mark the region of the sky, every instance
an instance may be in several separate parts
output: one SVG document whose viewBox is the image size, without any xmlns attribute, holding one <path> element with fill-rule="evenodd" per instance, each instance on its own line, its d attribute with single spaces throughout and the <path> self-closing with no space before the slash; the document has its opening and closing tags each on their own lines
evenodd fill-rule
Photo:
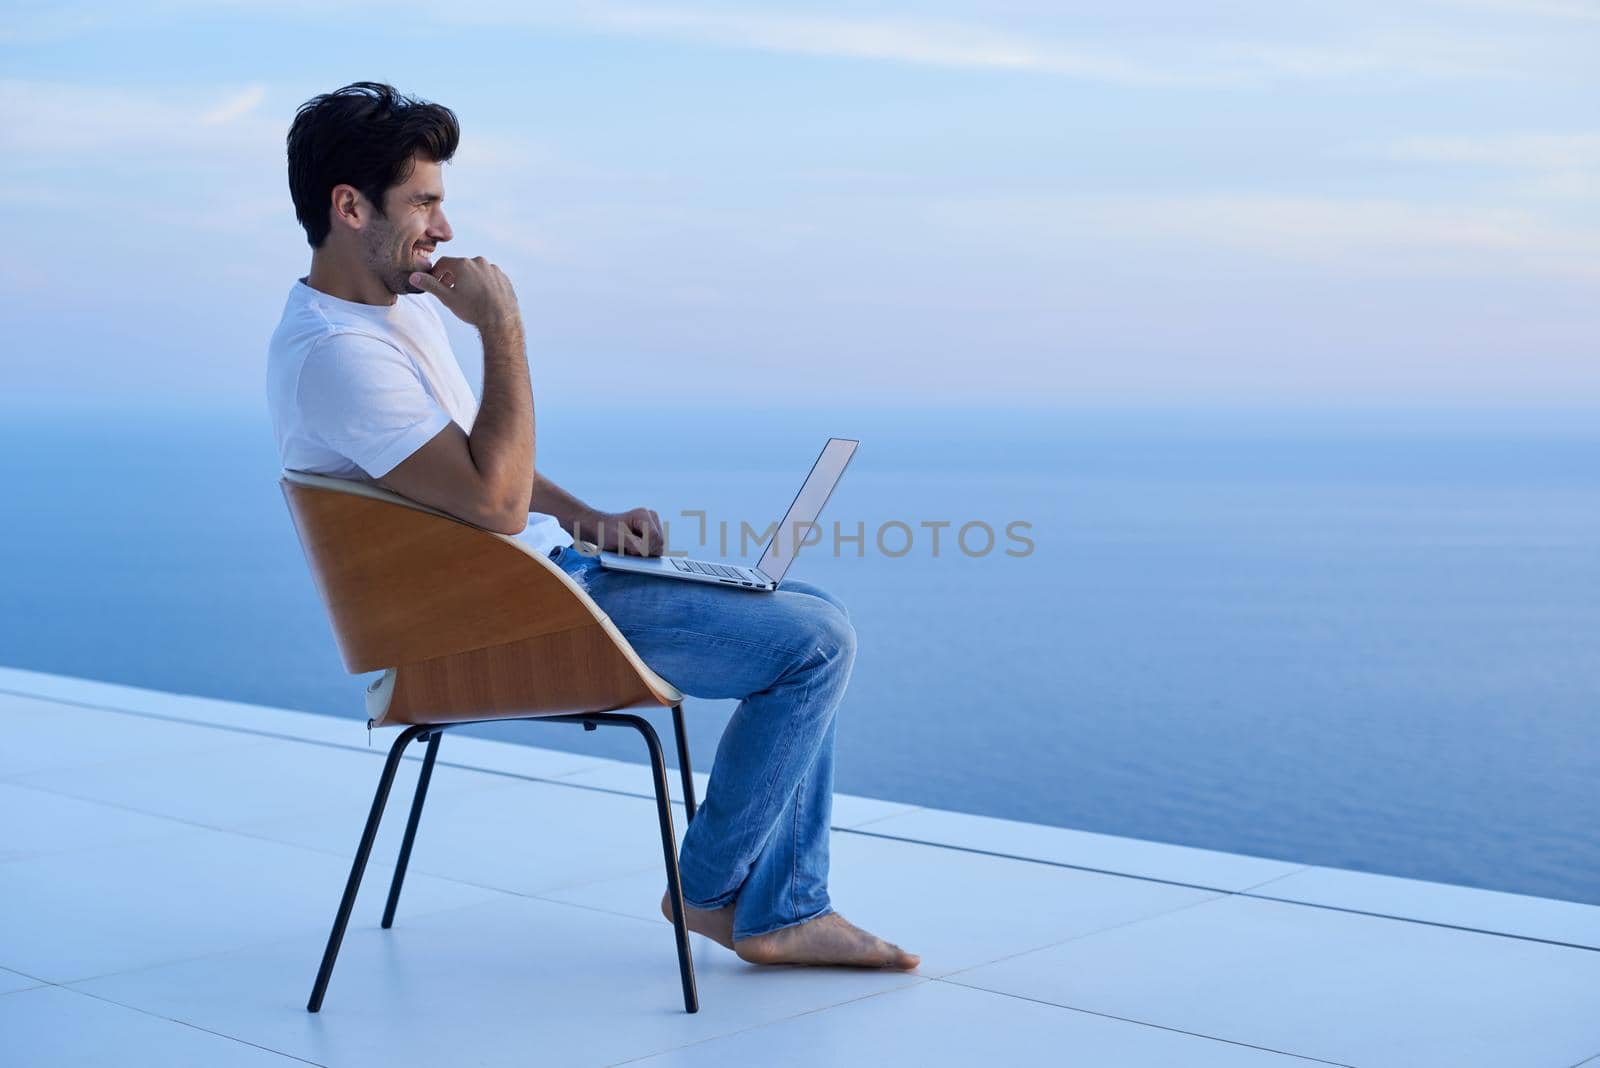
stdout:
<svg viewBox="0 0 1600 1068">
<path fill-rule="evenodd" d="M 455 255 L 484 255 L 505 268 L 521 299 L 537 396 L 651 402 L 688 396 L 709 381 L 728 399 L 1022 405 L 1101 403 L 1569 405 L 1596 401 L 1600 220 L 1600 3 L 1593 0 L 1391 0 L 1334 4 L 1267 2 L 712 4 L 513 3 L 408 5 L 320 0 L 28 5 L 0 0 L 0 182 L 11 255 L 0 268 L 6 339 L 2 392 L 14 403 L 259 404 L 267 339 L 310 255 L 287 194 L 283 137 L 301 101 L 355 80 L 381 80 L 457 111 L 464 139 L 444 178 Z M 482 374 L 474 333 L 453 327 L 455 350 L 471 380 Z"/>
</svg>

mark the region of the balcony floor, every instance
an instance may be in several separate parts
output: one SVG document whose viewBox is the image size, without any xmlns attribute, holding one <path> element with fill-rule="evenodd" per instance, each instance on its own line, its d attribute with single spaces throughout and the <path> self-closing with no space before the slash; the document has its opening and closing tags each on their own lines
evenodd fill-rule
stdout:
<svg viewBox="0 0 1600 1068">
<path fill-rule="evenodd" d="M 540 748 L 447 735 L 394 929 L 377 926 L 418 760 L 406 760 L 321 1015 L 303 1009 L 392 730 L 368 736 L 358 722 L 0 668 L 0 909 L 0 1060 L 7 1065 L 490 1065 L 567 1064 L 820 1065 L 869 1063 L 1154 1065 L 1573 1066 L 1600 1058 L 1600 907 L 1314 867 L 842 796 L 836 800 L 831 889 L 841 913 L 924 956 L 916 974 L 749 966 L 707 939 L 692 937 L 702 1011 L 683 1013 L 671 927 L 656 912 L 665 881 L 646 767 Z"/>
</svg>

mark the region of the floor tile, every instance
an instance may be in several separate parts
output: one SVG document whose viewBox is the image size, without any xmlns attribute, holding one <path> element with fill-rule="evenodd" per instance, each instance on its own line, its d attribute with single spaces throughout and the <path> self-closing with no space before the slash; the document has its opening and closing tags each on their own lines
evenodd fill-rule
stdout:
<svg viewBox="0 0 1600 1068">
<path fill-rule="evenodd" d="M 502 773 L 506 775 L 539 779 L 557 779 L 597 767 L 605 762 L 605 758 L 543 747 L 469 736 L 457 733 L 447 733 L 441 742 L 440 762 Z M 374 745 L 386 748 L 396 736 L 396 731 L 386 729 L 374 733 Z M 533 730 L 557 729 L 544 727 Z"/>
<path fill-rule="evenodd" d="M 180 724 L 25 697 L 0 693 L 0 724 L 8 743 L 0 749 L 0 779 L 10 779 L 48 771 L 133 763 L 159 755 L 237 750 L 260 744 L 259 738 L 217 729 Z"/>
<path fill-rule="evenodd" d="M 0 1035 L 4 1044 L 3 1059 L 8 1068 L 100 1068 L 107 1065 L 129 1068 L 288 1068 L 297 1062 L 280 1054 L 130 1009 L 60 987 L 43 987 L 0 998 Z"/>
<path fill-rule="evenodd" d="M 97 681 L 0 667 L 0 691 L 11 691 L 52 702 L 74 702 L 214 725 L 352 747 L 374 747 L 386 750 L 401 728 L 384 728 L 369 734 L 364 719 L 269 707 L 200 696 L 177 694 Z M 477 763 L 494 770 L 537 776 L 560 776 L 594 765 L 600 759 L 544 748 L 452 735 L 448 741 L 468 763 Z M 353 700 L 360 701 L 359 680 L 351 680 Z M 10 694 L 0 692 L 0 710 Z"/>
<path fill-rule="evenodd" d="M 40 981 L 29 976 L 5 969 L 0 969 L 0 994 L 5 994 L 38 986 L 45 985 Z"/>
<path fill-rule="evenodd" d="M 655 802 L 596 790 L 503 780 L 486 789 L 456 789 L 450 779 L 436 775 L 430 787 L 414 846 L 410 870 L 522 894 L 533 894 L 647 870 L 664 881 L 664 861 Z M 243 826 L 250 833 L 339 855 L 352 855 L 367 811 L 365 801 L 360 811 L 347 811 L 337 820 L 272 820 Z M 375 846 L 374 856 L 392 859 L 398 852 L 414 790 L 396 788 Z M 674 811 L 677 841 L 684 828 L 682 809 Z"/>
<path fill-rule="evenodd" d="M 701 1012 L 684 1013 L 673 938 L 665 927 L 544 901 L 514 898 L 492 904 L 432 913 L 386 931 L 355 930 L 346 941 L 320 1014 L 305 1013 L 304 1001 L 318 945 L 298 940 L 87 982 L 81 989 L 152 1012 L 215 1030 L 335 1068 L 412 1065 L 612 1064 L 916 982 L 902 974 L 794 968 L 760 969 L 727 954 L 697 958 Z"/>
<path fill-rule="evenodd" d="M 15 777 L 15 784 L 226 830 L 264 821 L 293 819 L 327 823 L 349 830 L 352 842 L 366 817 L 383 767 L 385 751 L 361 752 L 303 743 L 257 740 L 248 746 L 211 752 L 158 754 L 141 760 L 41 772 Z M 445 794 L 497 787 L 504 778 L 440 765 L 434 772 L 433 786 Z M 390 795 L 409 799 L 420 768 L 420 759 L 402 761 Z"/>
<path fill-rule="evenodd" d="M 1212 899 L 1216 895 L 1161 884 L 889 841 L 835 834 L 831 848 L 830 894 L 837 910 L 858 925 L 923 956 L 919 975 L 935 976 Z M 634 915 L 664 924 L 658 904 L 665 884 L 659 871 L 543 894 L 553 899 Z"/>
<path fill-rule="evenodd" d="M 1230 897 L 957 974 L 953 982 L 1348 1064 L 1371 1066 L 1569 1066 L 1600 1048 L 1600 1018 L 1593 993 L 1600 988 L 1600 953 L 1286 904 Z"/>
<path fill-rule="evenodd" d="M 90 679 L 35 671 L 0 665 L 0 690 L 45 699 L 80 702 L 90 704 L 102 703 L 136 708 L 146 701 L 159 701 L 175 696 L 168 693 Z"/>
<path fill-rule="evenodd" d="M 564 777 L 564 781 L 618 790 L 644 797 L 654 797 L 649 764 L 619 761 L 607 761 L 605 765 Z M 898 802 L 840 794 L 836 794 L 833 800 L 832 826 L 840 828 L 848 828 L 915 811 L 917 806 Z M 683 800 L 680 776 L 675 769 L 668 769 L 673 804 L 681 806 Z M 709 785 L 710 773 L 696 770 L 693 774 L 697 798 L 704 798 Z"/>
<path fill-rule="evenodd" d="M 85 680 L 40 676 L 51 680 L 49 684 L 37 686 L 28 697 L 155 721 L 177 721 L 181 725 L 227 728 L 231 732 L 271 736 L 275 735 L 353 746 L 366 744 L 365 720 L 261 706 L 195 696 L 169 693 Z M 30 688 L 25 685 L 8 686 L 7 669 L 0 668 L 0 690 L 8 694 Z"/>
<path fill-rule="evenodd" d="M 11 784 L 0 784 L 0 862 L 182 833 L 189 825 L 172 820 Z"/>
<path fill-rule="evenodd" d="M 313 937 L 327 938 L 351 860 L 235 834 L 195 828 L 179 835 L 125 845 L 63 853 L 0 865 L 0 896 L 10 917 L 27 917 L 26 922 L 0 923 L 0 964 L 54 982 L 64 982 L 211 953 L 304 932 Z M 483 901 L 496 893 L 415 873 L 408 875 L 402 907 L 407 915 Z M 352 929 L 378 926 L 391 868 L 387 858 L 374 858 L 351 920 Z"/>
<path fill-rule="evenodd" d="M 924 808 L 910 813 L 876 821 L 867 828 L 871 833 L 1001 853 L 1224 890 L 1242 890 L 1303 868 L 1293 863 L 954 812 Z"/>
<path fill-rule="evenodd" d="M 1600 906 L 1373 874 L 1313 866 L 1263 887 L 1253 893 L 1271 898 L 1319 904 L 1577 944 L 1600 949 Z"/>
<path fill-rule="evenodd" d="M 834 799 L 831 825 L 837 829 L 850 829 L 878 823 L 891 817 L 904 815 L 921 810 L 920 806 L 888 800 L 851 795 L 837 794 Z"/>
<path fill-rule="evenodd" d="M 1290 1068 L 1316 1063 L 1264 1051 L 939 982 L 931 982 L 889 992 L 668 1052 L 636 1062 L 640 1068 L 707 1068 L 760 1065 L 764 1068 L 814 1068 L 818 1065 L 912 1064 L 929 1068 L 962 1068 L 982 1064 L 1015 1066 L 1113 1065 L 1119 1068 Z"/>
<path fill-rule="evenodd" d="M 47 676 L 49 682 L 37 688 L 38 695 L 109 709 L 226 728 L 348 745 L 364 745 L 367 733 L 365 719 L 269 707 L 194 695 L 180 694 L 96 681 Z M 351 705 L 359 709 L 363 697 L 358 680 L 350 680 Z M 5 688 L 5 677 L 0 671 L 0 688 Z"/>
<path fill-rule="evenodd" d="M 561 781 L 619 791 L 647 798 L 655 798 L 651 769 L 648 764 L 609 760 L 602 765 L 563 777 Z M 684 800 L 681 777 L 677 770 L 669 767 L 667 771 L 670 796 L 675 805 L 681 806 Z M 697 798 L 703 798 L 709 783 L 709 773 L 696 771 L 691 774 L 694 780 Z"/>
<path fill-rule="evenodd" d="M 44 699 L 236 727 L 272 731 L 354 744 L 365 735 L 364 720 L 270 707 L 193 695 L 182 694 L 96 680 L 0 667 L 0 691 L 16 692 Z M 359 707 L 361 700 L 361 685 L 358 679 L 351 679 L 352 702 Z"/>
</svg>

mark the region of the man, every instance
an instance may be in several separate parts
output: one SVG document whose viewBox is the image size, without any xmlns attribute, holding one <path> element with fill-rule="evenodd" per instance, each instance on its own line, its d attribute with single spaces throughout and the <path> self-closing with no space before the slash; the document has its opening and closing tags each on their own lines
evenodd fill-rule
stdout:
<svg viewBox="0 0 1600 1068">
<path fill-rule="evenodd" d="M 453 234 L 444 214 L 442 168 L 459 144 L 459 126 L 448 108 L 402 96 L 385 84 L 356 83 L 302 105 L 288 135 L 289 184 L 295 209 L 313 250 L 310 273 L 294 284 L 269 350 L 267 395 L 284 467 L 370 481 L 485 528 L 520 537 L 582 584 L 653 670 L 693 697 L 741 699 L 719 746 L 706 796 L 684 838 L 680 863 L 688 926 L 754 963 L 916 968 L 920 958 L 861 930 L 833 911 L 826 888 L 836 712 L 853 664 L 856 637 L 841 603 L 815 586 L 788 580 L 772 595 L 611 571 L 574 549 L 572 532 L 603 531 L 603 548 L 638 554 L 661 552 L 659 518 L 647 507 L 607 514 L 590 507 L 537 472 L 534 409 L 519 306 L 506 274 L 483 258 L 431 257 Z M 432 299 L 480 333 L 485 361 L 481 404 L 473 399 Z"/>
</svg>

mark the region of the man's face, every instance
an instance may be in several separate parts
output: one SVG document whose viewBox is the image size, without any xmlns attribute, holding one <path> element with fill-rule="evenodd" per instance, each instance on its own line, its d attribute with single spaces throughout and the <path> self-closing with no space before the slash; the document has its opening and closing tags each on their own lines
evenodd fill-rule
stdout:
<svg viewBox="0 0 1600 1068">
<path fill-rule="evenodd" d="M 363 262 L 393 294 L 405 294 L 422 292 L 408 281 L 411 273 L 431 270 L 433 252 L 438 243 L 450 240 L 453 235 L 442 207 L 444 195 L 441 164 L 419 158 L 415 159 L 411 174 L 405 182 L 386 191 L 383 215 L 375 215 L 359 232 Z"/>
</svg>

